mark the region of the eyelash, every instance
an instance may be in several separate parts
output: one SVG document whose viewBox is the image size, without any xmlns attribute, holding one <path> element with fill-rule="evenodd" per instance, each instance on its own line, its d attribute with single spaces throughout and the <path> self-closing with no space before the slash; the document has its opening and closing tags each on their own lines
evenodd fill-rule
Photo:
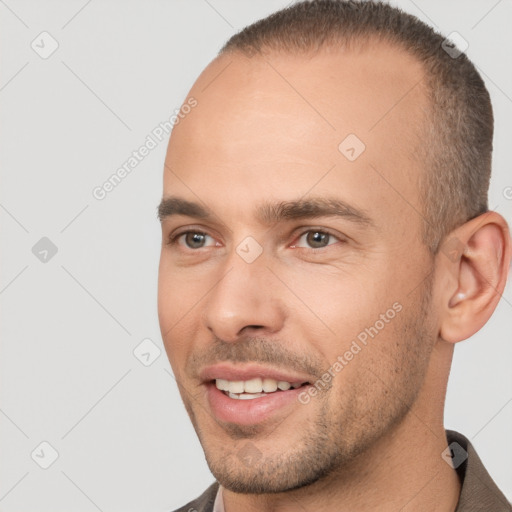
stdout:
<svg viewBox="0 0 512 512">
<path fill-rule="evenodd" d="M 335 244 L 329 244 L 326 246 L 320 248 L 304 247 L 297 247 L 296 245 L 298 242 L 304 235 L 312 232 L 324 234 L 337 240 L 337 242 L 343 243 L 347 241 L 324 228 L 322 229 L 308 227 L 308 228 L 302 231 L 295 236 L 292 248 L 296 249 L 300 249 L 317 253 Z M 169 236 L 167 243 L 167 245 L 177 246 L 181 237 L 188 234 L 197 234 L 212 237 L 208 233 L 198 230 L 189 230 L 191 229 Z M 195 249 L 187 247 L 186 250 L 197 251 L 203 248 Z"/>
</svg>

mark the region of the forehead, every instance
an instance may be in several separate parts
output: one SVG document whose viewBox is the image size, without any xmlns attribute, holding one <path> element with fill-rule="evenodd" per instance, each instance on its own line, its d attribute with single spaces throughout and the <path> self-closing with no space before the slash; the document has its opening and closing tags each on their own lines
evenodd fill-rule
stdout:
<svg viewBox="0 0 512 512">
<path fill-rule="evenodd" d="M 223 112 L 224 116 L 218 118 L 216 124 L 226 127 L 224 121 L 229 120 L 231 126 L 242 119 L 249 122 L 254 118 L 267 116 L 271 112 L 275 120 L 289 109 L 294 109 L 296 114 L 318 122 L 318 127 L 342 131 L 350 126 L 358 128 L 360 132 L 373 131 L 383 115 L 387 117 L 385 125 L 407 114 L 408 119 L 417 117 L 421 111 L 410 106 L 421 107 L 425 102 L 422 83 L 424 72 L 422 65 L 413 57 L 397 46 L 383 41 L 366 41 L 363 46 L 337 49 L 328 47 L 314 54 L 271 53 L 247 57 L 238 52 L 225 54 L 212 61 L 195 83 L 190 93 L 199 101 L 201 108 L 198 112 L 206 117 Z M 196 128 L 201 129 L 199 116 L 196 116 Z"/>
<path fill-rule="evenodd" d="M 219 192 L 226 189 L 237 190 L 248 200 L 262 194 L 278 196 L 285 201 L 315 186 L 318 192 L 343 189 L 357 200 L 371 200 L 374 195 L 389 195 L 382 200 L 392 203 L 397 198 L 383 184 L 389 182 L 413 203 L 418 202 L 417 181 L 420 163 L 415 160 L 415 149 L 421 139 L 421 128 L 427 103 L 422 66 L 411 56 L 391 45 L 380 43 L 359 49 L 342 50 L 326 49 L 314 55 L 295 55 L 280 53 L 247 57 L 237 53 L 223 55 L 212 62 L 199 77 L 189 94 L 197 100 L 197 106 L 173 129 L 167 157 L 167 168 L 174 172 L 164 172 L 164 189 L 179 188 L 187 195 L 191 192 L 183 188 L 184 181 L 196 191 Z M 336 172 L 327 172 L 335 166 Z"/>
</svg>

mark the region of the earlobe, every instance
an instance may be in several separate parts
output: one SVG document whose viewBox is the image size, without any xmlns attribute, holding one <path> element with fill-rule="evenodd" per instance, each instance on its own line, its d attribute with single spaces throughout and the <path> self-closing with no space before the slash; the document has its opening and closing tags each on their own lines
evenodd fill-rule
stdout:
<svg viewBox="0 0 512 512">
<path fill-rule="evenodd" d="M 487 212 L 469 221 L 452 232 L 445 243 L 452 246 L 454 238 L 461 249 L 454 257 L 453 249 L 441 247 L 440 258 L 445 258 L 441 267 L 443 272 L 450 273 L 445 282 L 450 283 L 443 294 L 442 317 L 439 336 L 444 340 L 453 343 L 467 339 L 483 327 L 494 311 L 505 288 L 511 256 L 511 241 L 507 223 L 502 216 L 494 212 Z"/>
</svg>

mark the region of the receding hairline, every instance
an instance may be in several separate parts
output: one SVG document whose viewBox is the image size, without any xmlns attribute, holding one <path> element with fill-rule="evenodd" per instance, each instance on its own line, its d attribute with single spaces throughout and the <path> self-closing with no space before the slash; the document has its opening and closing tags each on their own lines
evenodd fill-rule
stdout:
<svg viewBox="0 0 512 512">
<path fill-rule="evenodd" d="M 315 45 L 299 46 L 295 44 L 291 44 L 287 39 L 279 40 L 270 39 L 257 46 L 250 44 L 241 44 L 240 46 L 232 44 L 226 44 L 218 52 L 217 57 L 224 55 L 239 53 L 243 54 L 250 58 L 256 56 L 265 56 L 273 54 L 293 55 L 302 56 L 312 56 L 323 51 L 345 51 L 349 52 L 362 51 L 368 51 L 371 45 L 377 43 L 390 48 L 401 50 L 410 55 L 413 55 L 402 42 L 399 37 L 391 33 L 374 31 L 364 32 L 356 32 L 333 34 L 327 35 L 322 41 Z"/>
</svg>

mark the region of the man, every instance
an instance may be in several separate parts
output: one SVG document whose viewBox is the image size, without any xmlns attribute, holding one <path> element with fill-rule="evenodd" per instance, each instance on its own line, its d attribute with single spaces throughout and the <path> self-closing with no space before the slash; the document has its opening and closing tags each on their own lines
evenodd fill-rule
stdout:
<svg viewBox="0 0 512 512">
<path fill-rule="evenodd" d="M 510 511 L 508 501 L 492 481 L 466 437 L 443 429 L 444 400 L 454 345 L 478 331 L 491 316 L 504 289 L 511 256 L 510 234 L 505 220 L 487 207 L 492 145 L 493 120 L 489 94 L 470 60 L 419 20 L 384 3 L 323 0 L 294 5 L 252 25 L 230 39 L 213 62 L 202 73 L 187 96 L 198 105 L 180 119 L 171 136 L 165 165 L 163 198 L 159 208 L 163 239 L 159 273 L 159 318 L 163 338 L 182 398 L 216 481 L 200 498 L 179 509 L 185 511 L 430 511 Z"/>
</svg>

